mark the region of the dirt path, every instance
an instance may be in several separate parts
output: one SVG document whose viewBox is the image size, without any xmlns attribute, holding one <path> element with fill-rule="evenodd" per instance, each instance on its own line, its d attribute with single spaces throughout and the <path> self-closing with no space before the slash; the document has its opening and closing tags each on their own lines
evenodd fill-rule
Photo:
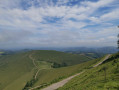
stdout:
<svg viewBox="0 0 119 90">
<path fill-rule="evenodd" d="M 29 57 L 32 61 L 34 66 L 37 68 L 38 68 L 35 62 L 35 59 L 31 56 L 35 53 L 33 53 L 29 55 Z"/>
<path fill-rule="evenodd" d="M 101 64 L 111 56 L 111 54 L 108 54 L 103 60 L 103 61 L 93 66 L 94 67 L 96 67 L 100 65 Z"/>
<path fill-rule="evenodd" d="M 53 84 L 48 87 L 47 87 L 41 90 L 55 90 L 60 87 L 61 87 L 65 84 L 70 80 L 76 76 L 77 76 L 83 73 L 85 71 L 81 72 L 72 76 L 69 77 L 59 82 Z"/>
<path fill-rule="evenodd" d="M 36 73 L 35 74 L 34 79 L 36 79 L 38 74 L 40 70 L 37 65 L 36 66 L 35 59 L 31 56 L 35 53 L 33 51 L 33 53 L 29 55 L 29 57 L 32 61 L 34 66 L 35 66 L 36 69 L 38 69 Z"/>
<path fill-rule="evenodd" d="M 75 75 L 69 77 L 59 82 L 53 84 L 41 90 L 54 90 L 58 89 L 58 88 L 63 86 L 64 85 L 70 80 L 76 76 L 77 76 L 85 72 L 86 71 L 81 72 Z M 94 68 L 98 66 L 108 59 L 109 58 L 111 54 L 110 54 L 106 56 L 103 61 L 93 66 Z"/>
<path fill-rule="evenodd" d="M 36 79 L 38 74 L 41 69 L 38 69 L 34 77 Z"/>
</svg>

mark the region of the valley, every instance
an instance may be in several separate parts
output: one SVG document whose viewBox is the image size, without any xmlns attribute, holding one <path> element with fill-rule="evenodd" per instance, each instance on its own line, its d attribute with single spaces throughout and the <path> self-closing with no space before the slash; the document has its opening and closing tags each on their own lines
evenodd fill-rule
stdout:
<svg viewBox="0 0 119 90">
<path fill-rule="evenodd" d="M 51 90 L 57 89 L 60 90 L 66 90 L 67 88 L 70 90 L 70 89 L 76 90 L 78 89 L 80 85 L 77 83 L 80 83 L 80 81 L 84 79 L 85 80 L 91 73 L 91 75 L 96 72 L 102 76 L 104 71 L 100 71 L 99 69 L 105 66 L 108 68 L 111 68 L 109 67 L 106 66 L 107 64 L 108 59 L 109 60 L 115 59 L 116 56 L 117 61 L 116 62 L 118 61 L 118 52 L 117 54 L 109 55 L 111 54 L 95 59 L 95 58 L 80 54 L 74 54 L 61 52 L 57 51 L 49 50 L 34 50 L 32 51 L 31 51 L 7 55 L 4 55 L 0 56 L 0 89 L 3 90 L 37 90 L 41 89 L 46 90 L 50 90 L 54 87 L 55 88 Z M 79 78 L 79 81 L 75 81 L 75 78 Z M 74 86 L 71 88 L 70 86 L 70 83 Z M 85 75 L 86 75 L 86 77 L 82 77 Z M 64 86 L 60 88 L 59 89 L 60 86 Z M 115 60 L 112 62 L 114 63 Z M 108 62 L 109 63 L 110 62 L 111 64 L 111 61 Z M 77 89 L 74 89 L 72 88 L 76 88 Z M 98 69 L 99 72 L 97 72 Z M 104 78 L 104 76 L 101 77 Z M 85 85 L 84 88 L 86 88 Z M 75 85 L 72 84 L 77 84 Z"/>
<path fill-rule="evenodd" d="M 67 70 L 69 68 L 63 66 L 65 62 L 66 65 L 64 66 L 67 66 L 71 67 L 76 64 L 85 62 L 92 59 L 93 58 L 85 56 L 80 55 L 64 53 L 65 52 L 51 51 L 47 51 L 39 50 L 41 51 L 36 50 L 38 51 L 32 51 L 20 53 L 13 54 L 7 55 L 2 55 L 0 58 L 0 78 L 0 89 L 9 90 L 15 90 L 16 86 L 18 90 L 22 90 L 27 83 L 28 82 L 33 81 L 33 79 L 34 77 L 38 79 L 37 82 L 32 85 L 33 86 L 41 84 L 46 83 L 46 81 L 51 83 L 55 81 L 55 80 L 58 81 L 61 77 L 61 79 L 71 74 L 77 72 L 72 70 L 76 69 L 75 68 L 70 71 L 68 75 L 65 75 L 63 72 Z M 47 79 L 44 78 L 50 75 L 51 73 L 51 76 L 54 75 L 54 77 Z M 61 75 L 57 74 L 56 75 L 53 73 L 61 72 Z M 53 68 L 53 64 L 55 65 L 56 63 L 57 68 Z M 63 67 L 62 66 L 65 68 L 60 68 L 58 67 Z M 72 66 L 69 66 L 70 65 Z M 46 75 L 43 75 L 44 74 Z M 43 80 L 44 79 L 46 80 Z"/>
</svg>

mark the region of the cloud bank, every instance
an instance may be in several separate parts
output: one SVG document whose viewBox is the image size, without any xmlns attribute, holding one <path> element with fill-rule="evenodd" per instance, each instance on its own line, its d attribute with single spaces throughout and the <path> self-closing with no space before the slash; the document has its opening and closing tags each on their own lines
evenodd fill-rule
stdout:
<svg viewBox="0 0 119 90">
<path fill-rule="evenodd" d="M 118 0 L 0 0 L 0 44 L 1 48 L 24 48 L 45 47 L 64 47 L 85 46 L 90 47 L 97 46 L 116 46 L 117 37 L 118 31 L 117 25 L 119 25 L 119 4 Z"/>
</svg>

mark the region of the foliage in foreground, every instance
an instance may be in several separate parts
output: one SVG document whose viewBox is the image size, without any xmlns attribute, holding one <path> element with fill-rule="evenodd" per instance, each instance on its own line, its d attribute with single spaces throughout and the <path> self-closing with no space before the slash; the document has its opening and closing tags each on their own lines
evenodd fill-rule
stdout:
<svg viewBox="0 0 119 90">
<path fill-rule="evenodd" d="M 119 90 L 119 53 L 118 53 L 114 55 L 101 65 L 95 68 L 90 69 L 85 72 L 79 76 L 76 77 L 72 79 L 72 80 L 62 87 L 57 90 Z"/>
</svg>

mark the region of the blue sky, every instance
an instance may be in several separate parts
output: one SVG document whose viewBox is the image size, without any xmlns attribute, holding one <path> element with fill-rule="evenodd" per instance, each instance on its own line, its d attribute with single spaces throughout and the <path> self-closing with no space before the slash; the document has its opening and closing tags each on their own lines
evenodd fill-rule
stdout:
<svg viewBox="0 0 119 90">
<path fill-rule="evenodd" d="M 117 37 L 116 37 L 119 31 L 119 28 L 117 28 L 117 25 L 119 25 L 119 0 L 0 0 L 0 47 L 4 49 L 11 48 L 24 48 L 45 47 L 80 47 L 84 46 L 89 47 L 95 47 L 112 46 L 116 46 Z"/>
</svg>

